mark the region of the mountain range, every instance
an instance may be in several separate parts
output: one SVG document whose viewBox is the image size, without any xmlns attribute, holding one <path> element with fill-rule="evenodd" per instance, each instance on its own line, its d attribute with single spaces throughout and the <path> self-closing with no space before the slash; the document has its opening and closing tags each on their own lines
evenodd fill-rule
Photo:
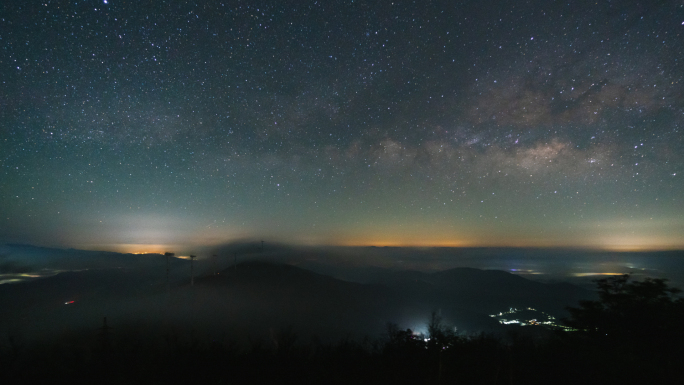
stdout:
<svg viewBox="0 0 684 385">
<path fill-rule="evenodd" d="M 431 312 L 438 312 L 446 323 L 463 332 L 502 332 L 507 328 L 489 315 L 515 308 L 534 308 L 562 318 L 566 306 L 576 305 L 578 300 L 593 297 L 592 292 L 570 284 L 536 282 L 504 271 L 469 268 L 457 268 L 434 272 L 406 271 L 375 268 L 372 282 L 360 283 L 346 281 L 289 264 L 255 260 L 248 261 L 220 270 L 194 267 L 200 272 L 191 287 L 189 260 L 174 259 L 168 284 L 163 259 L 160 255 L 120 255 L 110 252 L 109 259 L 102 269 L 82 262 L 78 271 L 65 271 L 48 277 L 0 286 L 0 308 L 4 314 L 0 319 L 0 332 L 42 336 L 69 331 L 95 332 L 106 315 L 110 325 L 123 329 L 137 327 L 153 334 L 174 330 L 189 330 L 203 337 L 227 336 L 240 340 L 259 338 L 268 340 L 284 330 L 304 338 L 336 339 L 348 337 L 378 336 L 385 332 L 388 321 L 424 333 Z M 86 251 L 81 260 L 88 260 Z M 99 261 L 103 254 L 91 261 Z"/>
</svg>

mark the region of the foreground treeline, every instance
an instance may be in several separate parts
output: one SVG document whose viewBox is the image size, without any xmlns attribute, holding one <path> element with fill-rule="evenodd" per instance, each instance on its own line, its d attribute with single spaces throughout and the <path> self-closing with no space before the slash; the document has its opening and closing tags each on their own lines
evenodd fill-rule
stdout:
<svg viewBox="0 0 684 385">
<path fill-rule="evenodd" d="M 0 357 L 0 377 L 3 383 L 145 384 L 454 384 L 588 384 L 680 383 L 684 376 L 684 341 L 682 330 L 683 303 L 663 281 L 630 282 L 627 276 L 598 281 L 600 300 L 584 302 L 571 310 L 572 317 L 565 322 L 579 330 L 575 332 L 551 332 L 533 336 L 512 331 L 506 336 L 477 335 L 473 336 L 458 335 L 445 325 L 437 314 L 433 313 L 426 336 L 389 324 L 386 335 L 375 339 L 345 340 L 335 343 L 321 343 L 316 340 L 300 341 L 290 329 L 273 330 L 268 338 L 251 340 L 246 344 L 199 338 L 190 332 L 145 333 L 134 328 L 119 328 L 114 332 L 106 327 L 90 333 L 66 334 L 39 344 L 23 343 L 17 336 L 9 335 L 3 342 Z"/>
</svg>

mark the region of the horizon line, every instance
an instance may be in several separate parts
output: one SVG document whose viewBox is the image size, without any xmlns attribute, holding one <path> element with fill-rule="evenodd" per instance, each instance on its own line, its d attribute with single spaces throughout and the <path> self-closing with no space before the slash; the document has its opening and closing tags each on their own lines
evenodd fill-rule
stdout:
<svg viewBox="0 0 684 385">
<path fill-rule="evenodd" d="M 288 247 L 321 248 L 331 247 L 352 248 L 394 248 L 435 249 L 439 248 L 448 249 L 519 249 L 542 250 L 566 250 L 596 252 L 622 252 L 626 253 L 637 252 L 669 252 L 684 251 L 684 246 L 663 246 L 659 247 L 645 246 L 608 245 L 604 246 L 576 245 L 534 245 L 504 244 L 492 245 L 436 243 L 432 244 L 402 244 L 385 242 L 373 243 L 327 243 L 315 244 L 293 243 L 273 241 L 265 243 L 277 248 Z M 8 247 L 30 247 L 66 250 L 71 249 L 90 251 L 108 252 L 124 254 L 162 254 L 179 250 L 180 254 L 199 249 L 211 249 L 233 245 L 243 245 L 251 243 L 257 244 L 261 241 L 243 239 L 212 245 L 192 245 L 134 244 L 128 243 L 99 245 L 87 244 L 61 245 L 46 245 L 11 242 L 3 243 Z"/>
</svg>

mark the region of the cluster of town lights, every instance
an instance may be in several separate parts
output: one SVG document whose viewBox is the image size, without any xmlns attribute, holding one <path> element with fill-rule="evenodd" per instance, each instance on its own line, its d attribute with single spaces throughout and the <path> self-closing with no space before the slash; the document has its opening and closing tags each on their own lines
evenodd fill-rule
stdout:
<svg viewBox="0 0 684 385">
<path fill-rule="evenodd" d="M 490 314 L 490 317 L 495 318 L 502 324 L 507 325 L 516 324 L 522 326 L 544 326 L 555 329 L 561 329 L 567 331 L 574 331 L 575 329 L 569 327 L 558 323 L 555 317 L 545 312 L 537 310 L 531 307 L 528 307 L 521 310 L 513 307 L 505 312 L 500 312 L 497 314 Z M 529 311 L 541 313 L 539 317 L 536 318 L 522 319 L 516 316 L 512 317 L 514 315 L 522 311 Z"/>
</svg>

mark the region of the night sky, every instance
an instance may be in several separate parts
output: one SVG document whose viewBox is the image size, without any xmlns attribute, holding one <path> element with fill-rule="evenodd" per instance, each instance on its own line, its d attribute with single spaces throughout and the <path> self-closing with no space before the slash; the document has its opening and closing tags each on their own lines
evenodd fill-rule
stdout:
<svg viewBox="0 0 684 385">
<path fill-rule="evenodd" d="M 678 1 L 281 1 L 6 1 L 0 7 L 0 242 L 133 252 L 190 251 L 197 247 L 247 239 L 322 245 L 500 246 L 572 246 L 630 250 L 684 248 L 684 2 Z"/>
</svg>

